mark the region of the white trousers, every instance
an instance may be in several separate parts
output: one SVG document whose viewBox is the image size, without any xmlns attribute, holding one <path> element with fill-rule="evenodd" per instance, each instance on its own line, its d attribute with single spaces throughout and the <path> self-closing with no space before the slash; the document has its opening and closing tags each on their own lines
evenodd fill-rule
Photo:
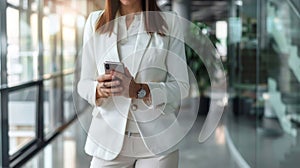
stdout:
<svg viewBox="0 0 300 168">
<path fill-rule="evenodd" d="M 108 161 L 94 156 L 91 162 L 90 168 L 178 168 L 178 162 L 179 154 L 178 150 L 175 151 L 169 154 L 161 156 L 156 156 L 149 152 L 145 145 L 140 137 L 136 137 L 130 136 L 132 137 L 125 136 L 124 143 L 121 151 L 119 155 L 114 160 Z"/>
</svg>

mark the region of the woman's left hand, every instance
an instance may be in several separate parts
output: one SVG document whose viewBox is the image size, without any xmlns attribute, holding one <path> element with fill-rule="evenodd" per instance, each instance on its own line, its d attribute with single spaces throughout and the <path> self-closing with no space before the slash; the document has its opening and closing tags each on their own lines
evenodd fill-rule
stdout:
<svg viewBox="0 0 300 168">
<path fill-rule="evenodd" d="M 120 92 L 113 95 L 115 96 L 123 96 L 129 98 L 136 98 L 136 89 L 138 88 L 138 84 L 134 81 L 134 79 L 127 68 L 126 66 L 125 71 L 125 73 L 121 73 L 116 71 L 113 72 L 113 80 L 120 80 L 120 85 L 123 89 L 122 92 Z"/>
</svg>

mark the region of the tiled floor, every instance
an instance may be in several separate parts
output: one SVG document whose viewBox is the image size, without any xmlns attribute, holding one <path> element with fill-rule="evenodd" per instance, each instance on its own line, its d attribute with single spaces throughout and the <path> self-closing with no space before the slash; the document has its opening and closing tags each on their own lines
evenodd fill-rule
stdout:
<svg viewBox="0 0 300 168">
<path fill-rule="evenodd" d="M 237 117 L 232 117 L 234 116 L 230 115 L 226 117 L 228 118 L 226 125 L 230 134 L 232 140 L 238 150 L 251 167 L 266 168 L 272 167 L 273 168 L 298 168 L 300 164 L 300 133 L 298 130 L 298 136 L 294 137 L 290 135 L 283 132 L 279 124 L 278 120 L 274 119 L 263 118 L 260 120 L 254 116 L 249 116 L 245 115 Z"/>
<path fill-rule="evenodd" d="M 89 163 L 91 158 L 84 153 L 84 145 L 86 134 L 84 130 L 88 127 L 91 115 L 87 113 L 80 116 L 79 121 L 74 122 L 70 127 L 65 130 L 63 134 L 59 136 L 49 145 L 27 163 L 23 167 L 30 168 L 84 168 L 89 167 Z M 224 132 L 224 128 L 222 124 L 218 127 L 213 136 L 203 144 L 199 144 L 197 141 L 201 126 L 205 118 L 200 116 L 196 121 L 195 125 L 179 145 L 180 151 L 180 159 L 179 163 L 181 168 L 205 168 L 232 167 L 233 163 L 231 160 L 230 154 L 227 148 Z"/>
<path fill-rule="evenodd" d="M 293 137 L 284 133 L 281 129 L 276 119 L 265 119 L 259 120 L 255 117 L 244 115 L 235 118 L 231 113 L 225 112 L 222 120 L 212 136 L 204 144 L 199 144 L 197 140 L 200 131 L 205 117 L 199 115 L 193 127 L 179 145 L 180 151 L 180 168 L 234 168 L 238 167 L 233 160 L 234 157 L 229 149 L 226 141 L 229 136 L 225 137 L 226 133 L 224 123 L 226 123 L 226 127 L 233 143 L 236 149 L 251 167 L 266 168 L 266 167 L 279 168 L 287 167 L 291 168 L 295 167 L 299 167 L 300 149 L 300 137 L 298 131 L 298 137 Z M 22 167 L 31 168 L 88 168 L 91 157 L 84 153 L 84 145 L 86 137 L 86 130 L 88 129 L 91 118 L 91 114 L 87 112 L 81 116 L 49 145 Z"/>
</svg>

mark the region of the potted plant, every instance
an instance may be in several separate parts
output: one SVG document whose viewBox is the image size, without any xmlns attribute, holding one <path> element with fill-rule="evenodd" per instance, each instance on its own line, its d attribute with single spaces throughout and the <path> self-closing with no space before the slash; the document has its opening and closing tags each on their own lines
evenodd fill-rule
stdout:
<svg viewBox="0 0 300 168">
<path fill-rule="evenodd" d="M 187 59 L 187 63 L 197 81 L 197 85 L 199 93 L 195 94 L 200 97 L 200 106 L 198 114 L 202 115 L 206 115 L 208 113 L 210 104 L 210 97 L 205 94 L 205 91 L 211 86 L 210 81 L 209 75 L 205 66 L 205 65 L 198 55 L 190 46 L 186 45 L 185 48 L 186 55 Z M 221 43 L 220 42 L 216 37 L 214 34 L 209 33 L 210 28 L 205 24 L 198 22 L 194 22 L 194 26 L 196 26 L 191 30 L 191 34 L 195 36 L 199 36 L 200 32 L 203 36 L 203 32 L 208 32 L 205 34 L 215 47 L 217 43 Z M 198 31 L 200 30 L 201 32 Z"/>
</svg>

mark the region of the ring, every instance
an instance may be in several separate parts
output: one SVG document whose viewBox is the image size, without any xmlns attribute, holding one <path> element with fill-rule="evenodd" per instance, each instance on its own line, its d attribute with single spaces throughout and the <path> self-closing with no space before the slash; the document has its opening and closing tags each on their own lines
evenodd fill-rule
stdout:
<svg viewBox="0 0 300 168">
<path fill-rule="evenodd" d="M 107 87 L 105 82 L 103 82 L 103 87 L 107 88 L 105 87 Z"/>
</svg>

